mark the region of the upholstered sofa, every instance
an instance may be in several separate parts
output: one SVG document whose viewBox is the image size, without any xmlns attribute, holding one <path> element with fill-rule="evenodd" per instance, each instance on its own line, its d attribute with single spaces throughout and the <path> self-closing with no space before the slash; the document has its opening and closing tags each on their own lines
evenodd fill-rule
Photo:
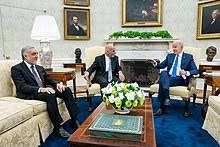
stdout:
<svg viewBox="0 0 220 147">
<path fill-rule="evenodd" d="M 41 142 L 45 140 L 52 132 L 53 126 L 50 120 L 47 112 L 46 103 L 44 102 L 32 100 L 24 100 L 16 98 L 15 87 L 12 80 L 11 81 L 10 70 L 11 66 L 19 62 L 20 61 L 8 60 L 0 60 L 0 147 L 27 147 L 31 146 L 32 147 L 39 146 Z M 66 120 L 70 118 L 67 112 L 64 102 L 58 98 L 58 103 L 60 112 L 64 120 Z"/>
<path fill-rule="evenodd" d="M 219 126 L 220 120 L 220 96 L 209 96 L 208 104 L 209 104 L 207 112 L 203 126 L 203 129 L 207 130 L 207 131 L 220 145 L 220 124 Z"/>
</svg>

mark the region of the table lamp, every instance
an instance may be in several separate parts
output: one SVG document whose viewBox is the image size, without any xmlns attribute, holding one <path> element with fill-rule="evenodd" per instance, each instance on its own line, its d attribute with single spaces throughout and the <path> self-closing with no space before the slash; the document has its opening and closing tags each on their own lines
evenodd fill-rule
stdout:
<svg viewBox="0 0 220 147">
<path fill-rule="evenodd" d="M 48 41 L 54 40 L 58 40 L 60 39 L 60 35 L 55 18 L 52 16 L 48 15 L 44 14 L 46 15 L 40 15 L 35 18 L 31 34 L 31 39 L 36 40 L 40 40 L 40 49 L 39 53 L 40 61 L 41 65 L 47 70 L 51 70 L 52 58 L 53 54 L 51 49 L 50 48 L 50 42 Z M 43 12 L 46 13 L 46 11 Z"/>
</svg>

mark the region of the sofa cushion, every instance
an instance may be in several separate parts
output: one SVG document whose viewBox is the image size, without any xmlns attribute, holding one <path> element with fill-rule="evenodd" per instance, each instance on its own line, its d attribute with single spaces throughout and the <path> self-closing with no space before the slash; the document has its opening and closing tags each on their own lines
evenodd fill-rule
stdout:
<svg viewBox="0 0 220 147">
<path fill-rule="evenodd" d="M 220 96 L 209 96 L 209 101 L 208 102 L 210 108 L 211 106 L 213 110 L 219 115 L 220 115 Z"/>
<path fill-rule="evenodd" d="M 20 103 L 5 101 L 0 99 L 0 134 L 1 134 L 6 131 L 29 119 L 33 117 L 33 110 L 32 106 L 28 105 L 24 103 Z"/>
<path fill-rule="evenodd" d="M 1 80 L 0 85 L 0 98 L 6 96 L 12 96 L 12 90 L 13 88 L 12 89 L 13 86 L 11 82 L 11 76 L 10 71 L 11 67 L 17 63 L 19 62 L 16 60 L 0 60 L 0 82 Z"/>
<path fill-rule="evenodd" d="M 47 111 L 47 107 L 45 102 L 37 100 L 26 100 L 14 97 L 4 97 L 0 99 L 1 100 L 12 102 L 23 103 L 29 105 L 31 105 L 33 108 L 33 112 L 34 114 L 33 113 L 34 116 L 40 114 L 42 112 L 43 112 Z M 63 101 L 62 99 L 58 98 L 57 99 L 58 105 L 62 103 Z"/>
</svg>

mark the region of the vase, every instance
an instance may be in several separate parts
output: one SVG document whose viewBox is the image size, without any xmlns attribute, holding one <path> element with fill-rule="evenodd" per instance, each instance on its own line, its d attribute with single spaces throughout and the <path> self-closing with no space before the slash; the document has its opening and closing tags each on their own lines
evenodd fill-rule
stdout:
<svg viewBox="0 0 220 147">
<path fill-rule="evenodd" d="M 120 114 L 129 114 L 132 109 L 132 107 L 130 108 L 124 107 L 120 107 L 122 108 L 114 108 L 115 112 L 115 113 Z"/>
</svg>

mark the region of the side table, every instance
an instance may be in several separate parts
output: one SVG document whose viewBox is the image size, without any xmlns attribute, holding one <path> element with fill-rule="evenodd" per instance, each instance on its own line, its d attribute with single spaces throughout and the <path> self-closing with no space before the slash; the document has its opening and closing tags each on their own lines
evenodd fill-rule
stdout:
<svg viewBox="0 0 220 147">
<path fill-rule="evenodd" d="M 54 80 L 58 81 L 63 82 L 64 85 L 67 85 L 67 81 L 72 80 L 73 82 L 73 92 L 76 99 L 76 77 L 75 70 L 70 68 L 60 68 L 58 69 L 54 69 L 50 71 L 47 71 L 47 74 Z"/>
<path fill-rule="evenodd" d="M 63 63 L 63 67 L 66 68 L 81 68 L 81 75 L 84 75 L 84 73 L 86 69 L 86 64 L 84 63 Z"/>
</svg>

